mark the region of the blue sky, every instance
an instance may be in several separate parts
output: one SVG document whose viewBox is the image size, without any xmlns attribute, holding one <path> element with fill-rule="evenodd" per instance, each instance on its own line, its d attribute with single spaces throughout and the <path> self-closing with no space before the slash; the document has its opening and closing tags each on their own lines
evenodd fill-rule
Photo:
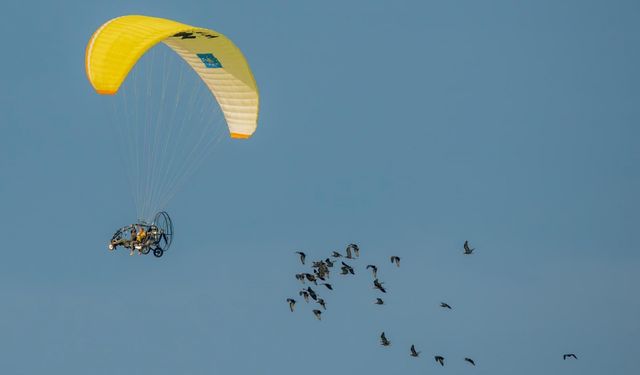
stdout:
<svg viewBox="0 0 640 375">
<path fill-rule="evenodd" d="M 630 374 L 640 353 L 639 249 L 635 238 L 640 224 L 639 77 L 640 7 L 635 1 L 430 1 L 400 2 L 104 1 L 6 3 L 0 16 L 4 52 L 0 64 L 0 222 L 3 256 L 0 265 L 0 372 L 10 374 L 284 374 L 359 373 L 598 374 Z M 135 219 L 104 99 L 94 93 L 84 74 L 84 48 L 93 31 L 111 17 L 134 13 L 164 17 L 221 31 L 238 44 L 251 64 L 261 91 L 260 124 L 254 138 L 243 143 L 226 140 L 167 206 L 178 232 L 170 253 L 161 259 L 107 252 L 106 244 L 114 229 Z M 332 275 L 335 292 L 326 295 L 328 309 L 320 323 L 303 302 L 292 315 L 284 301 L 300 289 L 292 274 L 302 270 L 293 251 L 303 248 L 310 258 L 323 256 L 352 242 L 359 243 L 363 253 L 351 280 Z M 376 308 L 365 264 L 376 263 L 389 291 L 387 306 Z M 461 245 L 467 238 L 478 249 L 472 257 L 461 256 Z M 378 336 L 383 329 L 393 344 L 389 349 L 378 345 Z M 411 343 L 423 352 L 417 361 L 407 356 Z M 436 353 L 445 356 L 448 364 L 442 369 L 431 359 Z M 387 260 L 392 253 L 403 257 L 398 270 Z M 565 352 L 576 352 L 579 361 L 561 361 Z M 467 355 L 477 361 L 472 369 L 461 360 Z M 437 305 L 445 300 L 455 308 L 445 312 Z"/>
</svg>

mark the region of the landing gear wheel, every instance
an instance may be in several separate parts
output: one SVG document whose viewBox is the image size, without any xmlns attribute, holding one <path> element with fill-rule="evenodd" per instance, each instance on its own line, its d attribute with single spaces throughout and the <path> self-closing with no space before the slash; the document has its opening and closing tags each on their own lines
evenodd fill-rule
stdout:
<svg viewBox="0 0 640 375">
<path fill-rule="evenodd" d="M 159 258 L 160 257 L 163 255 L 164 251 L 160 248 L 157 248 L 153 250 L 153 252 L 154 256 Z"/>
</svg>

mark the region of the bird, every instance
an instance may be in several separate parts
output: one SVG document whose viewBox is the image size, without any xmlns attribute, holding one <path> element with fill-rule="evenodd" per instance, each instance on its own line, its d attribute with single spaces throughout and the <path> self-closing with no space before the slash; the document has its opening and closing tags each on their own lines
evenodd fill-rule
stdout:
<svg viewBox="0 0 640 375">
<path fill-rule="evenodd" d="M 326 309 L 326 305 L 325 301 L 321 298 L 320 297 L 317 301 L 317 303 L 321 305 L 322 306 L 325 311 Z"/>
<path fill-rule="evenodd" d="M 410 355 L 413 357 L 418 357 L 420 353 L 415 350 L 415 347 L 412 343 L 410 350 Z"/>
<path fill-rule="evenodd" d="M 331 260 L 330 258 L 326 258 L 325 261 L 325 262 L 327 266 L 327 267 L 332 268 L 334 264 Z"/>
<path fill-rule="evenodd" d="M 475 366 L 475 363 L 473 359 L 466 357 L 463 359 L 468 362 L 472 365 Z"/>
<path fill-rule="evenodd" d="M 303 297 L 306 303 L 307 302 L 308 304 L 309 300 L 309 293 L 305 290 L 303 290 L 299 292 L 299 295 Z"/>
<path fill-rule="evenodd" d="M 317 295 L 314 290 L 309 287 L 308 287 L 306 291 L 307 291 L 309 295 L 312 299 L 317 300 Z"/>
<path fill-rule="evenodd" d="M 288 301 L 291 312 L 295 311 L 294 310 L 294 307 L 296 302 L 295 300 L 291 298 L 287 298 L 287 303 Z"/>
<path fill-rule="evenodd" d="M 297 250 L 296 254 L 299 254 L 302 265 L 303 264 L 304 266 L 305 262 L 306 254 L 304 252 L 298 251 Z"/>
<path fill-rule="evenodd" d="M 314 275 L 316 278 L 321 280 L 323 281 L 327 280 L 325 278 L 326 274 L 322 272 L 314 270 Z M 317 283 L 316 284 L 317 286 Z"/>
<path fill-rule="evenodd" d="M 353 243 L 348 246 L 352 248 L 354 253 L 356 257 L 359 257 L 359 248 L 357 244 L 356 244 Z"/>
<path fill-rule="evenodd" d="M 324 285 L 327 289 L 332 290 L 333 290 L 332 285 L 328 283 L 322 283 L 322 285 Z"/>
<path fill-rule="evenodd" d="M 300 273 L 295 275 L 296 279 L 300 281 L 304 284 L 305 280 L 305 275 L 304 273 Z"/>
<path fill-rule="evenodd" d="M 391 263 L 395 263 L 398 268 L 400 265 L 400 257 L 396 256 L 392 256 L 390 257 Z"/>
<path fill-rule="evenodd" d="M 321 316 L 322 312 L 320 310 L 316 309 L 314 309 L 313 312 L 315 316 L 318 320 L 321 320 Z"/>
<path fill-rule="evenodd" d="M 452 309 L 451 306 L 444 302 L 441 302 L 440 306 L 444 308 Z"/>
<path fill-rule="evenodd" d="M 379 289 L 381 292 L 386 293 L 386 291 L 382 285 L 384 283 L 379 282 L 378 278 L 377 280 L 376 278 L 374 281 L 374 289 Z"/>
<path fill-rule="evenodd" d="M 352 255 L 351 246 L 347 246 L 346 250 L 346 254 L 347 254 L 345 258 L 350 259 L 354 259 L 354 257 Z"/>
<path fill-rule="evenodd" d="M 315 275 L 307 273 L 305 273 L 305 276 L 308 281 L 313 282 L 316 286 L 317 284 L 317 283 Z"/>
<path fill-rule="evenodd" d="M 347 264 L 343 262 L 341 262 L 343 266 L 343 267 L 348 269 L 349 273 L 354 274 L 354 269 L 350 266 Z"/>
<path fill-rule="evenodd" d="M 322 279 L 330 273 L 329 268 L 325 262 L 321 260 L 322 261 L 314 261 L 312 267 L 313 269 L 314 267 L 314 274 L 320 278 Z"/>
<path fill-rule="evenodd" d="M 349 266 L 343 262 L 342 261 L 343 266 L 341 268 L 341 274 L 345 275 L 351 273 L 349 274 L 354 274 L 354 272 L 353 268 Z"/>
<path fill-rule="evenodd" d="M 390 346 L 391 344 L 391 343 L 386 337 L 384 332 L 383 331 L 380 337 L 381 345 L 384 346 Z"/>
<path fill-rule="evenodd" d="M 371 269 L 372 271 L 372 272 L 374 279 L 377 278 L 377 267 L 374 265 L 368 265 L 367 264 L 366 269 Z"/>
<path fill-rule="evenodd" d="M 334 251 L 333 250 L 332 255 L 334 258 L 338 258 L 342 257 L 342 255 L 336 251 Z"/>
<path fill-rule="evenodd" d="M 373 303 L 379 305 L 383 305 L 384 303 L 384 301 L 380 298 L 376 298 L 376 301 Z"/>
<path fill-rule="evenodd" d="M 434 357 L 436 362 L 437 362 L 443 366 L 444 366 L 444 357 L 437 355 Z"/>
<path fill-rule="evenodd" d="M 571 353 L 567 354 L 564 354 L 563 356 L 563 360 L 565 360 L 568 358 L 574 357 L 572 358 L 577 359 L 577 356 L 575 354 Z"/>
<path fill-rule="evenodd" d="M 470 248 L 467 240 L 466 239 L 463 246 L 464 250 L 464 253 L 465 255 L 469 255 L 473 253 L 474 248 Z"/>
</svg>

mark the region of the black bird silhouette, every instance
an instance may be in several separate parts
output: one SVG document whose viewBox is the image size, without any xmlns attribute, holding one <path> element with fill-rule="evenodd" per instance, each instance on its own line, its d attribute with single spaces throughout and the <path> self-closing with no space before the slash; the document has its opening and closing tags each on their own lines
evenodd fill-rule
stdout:
<svg viewBox="0 0 640 375">
<path fill-rule="evenodd" d="M 322 306 L 325 311 L 326 309 L 326 305 L 325 301 L 321 298 L 320 297 L 317 301 L 317 303 L 321 305 Z"/>
<path fill-rule="evenodd" d="M 331 258 L 327 258 L 326 257 L 325 262 L 327 266 L 327 267 L 332 268 L 334 264 L 330 259 Z"/>
<path fill-rule="evenodd" d="M 339 258 L 343 256 L 339 253 L 335 251 L 334 252 L 333 250 L 332 255 L 334 258 Z"/>
<path fill-rule="evenodd" d="M 384 283 L 379 282 L 378 278 L 377 280 L 376 278 L 374 281 L 374 289 L 379 289 L 381 292 L 386 293 L 386 291 L 382 285 Z"/>
<path fill-rule="evenodd" d="M 384 346 L 390 346 L 391 344 L 391 343 L 386 337 L 384 332 L 383 331 L 380 337 L 381 345 Z"/>
<path fill-rule="evenodd" d="M 396 256 L 391 256 L 390 259 L 391 263 L 395 263 L 398 268 L 400 265 L 400 257 Z"/>
<path fill-rule="evenodd" d="M 328 283 L 322 283 L 322 285 L 324 285 L 327 289 L 332 290 L 333 290 L 332 285 Z"/>
<path fill-rule="evenodd" d="M 474 366 L 475 366 L 475 362 L 470 358 L 466 357 L 463 359 L 468 362 Z"/>
<path fill-rule="evenodd" d="M 309 295 L 312 299 L 317 300 L 317 295 L 314 290 L 309 287 L 308 287 L 306 291 L 307 291 Z"/>
<path fill-rule="evenodd" d="M 353 243 L 348 246 L 351 247 L 356 257 L 359 257 L 359 248 L 357 244 L 356 244 Z"/>
<path fill-rule="evenodd" d="M 575 354 L 571 353 L 567 354 L 564 354 L 563 356 L 563 360 L 566 360 L 568 358 L 572 358 L 577 359 L 577 356 Z"/>
<path fill-rule="evenodd" d="M 465 240 L 463 247 L 464 249 L 464 253 L 465 255 L 469 255 L 472 254 L 473 250 L 475 250 L 474 248 L 470 248 L 468 243 L 469 242 Z"/>
<path fill-rule="evenodd" d="M 376 298 L 376 302 L 373 302 L 378 305 L 383 305 L 384 303 L 384 301 L 380 298 Z"/>
<path fill-rule="evenodd" d="M 300 281 L 304 284 L 305 280 L 305 275 L 304 273 L 300 273 L 295 275 L 296 279 Z"/>
<path fill-rule="evenodd" d="M 444 366 L 444 357 L 438 355 L 434 357 L 436 362 L 437 362 L 443 366 Z"/>
<path fill-rule="evenodd" d="M 354 270 L 352 267 L 347 264 L 343 262 L 341 262 L 342 264 L 341 271 L 342 269 L 342 274 L 343 274 L 349 273 L 354 274 Z M 345 272 L 346 270 L 346 273 Z"/>
<path fill-rule="evenodd" d="M 324 281 L 326 280 L 324 276 L 326 275 L 326 274 L 314 270 L 314 275 L 316 278 L 321 280 Z M 316 284 L 317 286 L 317 283 Z"/>
<path fill-rule="evenodd" d="M 347 254 L 345 258 L 350 259 L 354 259 L 354 257 L 352 255 L 352 250 L 351 246 L 348 246 L 346 249 L 346 254 Z"/>
<path fill-rule="evenodd" d="M 413 343 L 410 349 L 410 355 L 413 357 L 418 357 L 420 353 L 415 350 L 415 345 L 414 347 Z"/>
<path fill-rule="evenodd" d="M 308 281 L 313 282 L 316 286 L 317 284 L 316 276 L 312 274 L 306 273 L 305 272 L 305 276 Z"/>
<path fill-rule="evenodd" d="M 322 312 L 320 310 L 314 309 L 313 312 L 315 316 L 318 320 L 321 320 L 321 316 Z"/>
<path fill-rule="evenodd" d="M 367 264 L 366 269 L 371 269 L 372 271 L 372 272 L 374 279 L 377 278 L 377 267 L 374 265 L 368 265 Z"/>
<path fill-rule="evenodd" d="M 299 295 L 303 297 L 306 303 L 307 302 L 308 304 L 309 300 L 309 293 L 305 290 L 303 290 L 299 292 Z"/>
<path fill-rule="evenodd" d="M 297 250 L 296 254 L 299 254 L 301 263 L 304 265 L 305 263 L 306 254 L 304 252 L 298 251 Z"/>
<path fill-rule="evenodd" d="M 444 308 L 452 309 L 451 306 L 444 302 L 441 302 L 440 306 Z"/>
<path fill-rule="evenodd" d="M 295 311 L 294 310 L 294 307 L 296 302 L 295 300 L 291 298 L 287 298 L 287 303 L 288 301 L 291 312 Z"/>
</svg>

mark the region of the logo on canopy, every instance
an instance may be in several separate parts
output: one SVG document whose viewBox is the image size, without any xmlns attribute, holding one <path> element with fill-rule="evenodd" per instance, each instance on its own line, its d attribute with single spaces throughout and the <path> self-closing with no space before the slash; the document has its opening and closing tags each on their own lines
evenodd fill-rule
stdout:
<svg viewBox="0 0 640 375">
<path fill-rule="evenodd" d="M 206 68 L 222 68 L 222 64 L 219 61 L 213 54 L 209 53 L 205 54 L 197 54 L 197 55 L 201 60 L 204 64 Z"/>
</svg>

